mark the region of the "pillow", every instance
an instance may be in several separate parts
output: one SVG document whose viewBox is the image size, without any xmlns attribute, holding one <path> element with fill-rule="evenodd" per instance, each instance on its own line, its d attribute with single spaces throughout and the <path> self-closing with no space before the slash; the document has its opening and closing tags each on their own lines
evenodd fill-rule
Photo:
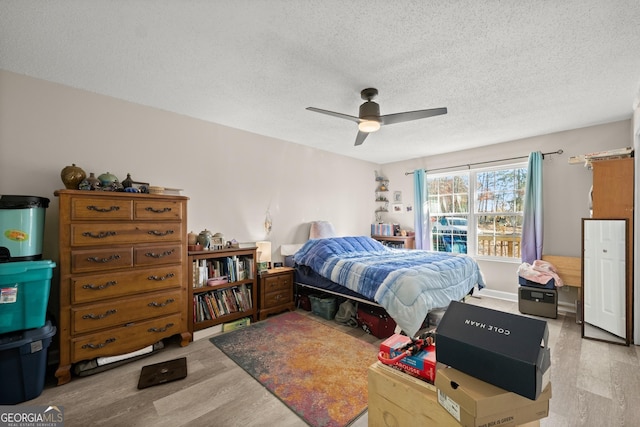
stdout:
<svg viewBox="0 0 640 427">
<path fill-rule="evenodd" d="M 334 237 L 336 236 L 335 230 L 331 222 L 325 221 L 312 221 L 310 229 L 309 239 L 325 238 Z"/>
</svg>

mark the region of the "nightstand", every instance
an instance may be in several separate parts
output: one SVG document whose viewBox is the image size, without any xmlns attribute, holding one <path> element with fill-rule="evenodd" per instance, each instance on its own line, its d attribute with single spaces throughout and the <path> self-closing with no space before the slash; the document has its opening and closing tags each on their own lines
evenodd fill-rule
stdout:
<svg viewBox="0 0 640 427">
<path fill-rule="evenodd" d="M 294 269 L 290 267 L 280 267 L 278 268 L 270 269 L 260 274 L 259 284 L 259 297 L 260 301 L 259 308 L 259 320 L 265 319 L 268 315 L 286 310 L 295 311 L 294 293 L 293 289 Z"/>
</svg>

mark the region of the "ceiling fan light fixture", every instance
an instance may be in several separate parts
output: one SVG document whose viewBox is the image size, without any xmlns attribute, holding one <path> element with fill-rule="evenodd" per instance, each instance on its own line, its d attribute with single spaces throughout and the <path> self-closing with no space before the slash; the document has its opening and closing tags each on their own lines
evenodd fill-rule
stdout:
<svg viewBox="0 0 640 427">
<path fill-rule="evenodd" d="M 361 132 L 371 133 L 372 132 L 378 131 L 381 127 L 380 122 L 373 120 L 363 120 L 359 122 L 358 127 Z"/>
</svg>

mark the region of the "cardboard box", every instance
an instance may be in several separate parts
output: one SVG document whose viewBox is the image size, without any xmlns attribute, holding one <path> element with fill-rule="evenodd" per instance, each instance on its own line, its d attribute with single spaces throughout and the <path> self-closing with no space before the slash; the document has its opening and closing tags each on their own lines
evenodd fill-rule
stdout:
<svg viewBox="0 0 640 427">
<path fill-rule="evenodd" d="M 438 402 L 436 387 L 422 380 L 380 363 L 376 362 L 368 368 L 368 427 L 436 426 L 441 427 L 460 427 L 460 423 L 455 420 Z M 539 421 L 534 421 L 518 427 L 539 427 Z"/>
<path fill-rule="evenodd" d="M 535 421 L 548 416 L 549 410 L 549 401 L 551 397 L 551 384 L 549 384 L 536 400 L 532 400 L 482 381 L 453 368 L 443 368 L 437 370 L 436 379 L 436 385 L 439 403 L 464 427 L 514 426 Z"/>
<path fill-rule="evenodd" d="M 435 346 L 429 346 L 428 348 L 414 355 L 406 356 L 400 361 L 392 365 L 412 375 L 423 379 L 433 383 L 435 379 L 436 369 L 436 350 Z M 410 338 L 404 335 L 394 334 L 381 343 L 380 347 L 380 351 L 384 353 L 384 357 L 390 359 L 395 357 L 403 352 L 398 349 L 411 342 Z"/>
<path fill-rule="evenodd" d="M 436 390 L 435 386 L 384 364 L 377 362 L 369 367 L 368 374 L 368 427 L 428 426 L 459 427 L 459 423 L 438 403 Z"/>
<path fill-rule="evenodd" d="M 452 300 L 438 326 L 436 341 L 437 350 L 436 355 L 437 361 L 504 389 L 534 400 L 539 396 L 549 382 L 550 351 L 548 347 L 548 329 L 546 321 L 458 302 Z"/>
</svg>

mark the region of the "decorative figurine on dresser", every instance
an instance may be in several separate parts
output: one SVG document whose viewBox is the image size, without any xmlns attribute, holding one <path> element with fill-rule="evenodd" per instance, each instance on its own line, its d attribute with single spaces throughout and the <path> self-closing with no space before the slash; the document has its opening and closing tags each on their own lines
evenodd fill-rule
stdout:
<svg viewBox="0 0 640 427">
<path fill-rule="evenodd" d="M 188 280 L 187 265 L 187 197 L 117 192 L 61 190 L 54 192 L 59 198 L 60 305 L 59 330 L 60 347 L 59 366 L 55 373 L 59 386 L 70 381 L 72 364 L 101 357 L 118 356 L 142 349 L 174 335 L 181 335 L 181 346 L 187 346 L 192 339 L 188 329 L 187 306 Z"/>
</svg>

